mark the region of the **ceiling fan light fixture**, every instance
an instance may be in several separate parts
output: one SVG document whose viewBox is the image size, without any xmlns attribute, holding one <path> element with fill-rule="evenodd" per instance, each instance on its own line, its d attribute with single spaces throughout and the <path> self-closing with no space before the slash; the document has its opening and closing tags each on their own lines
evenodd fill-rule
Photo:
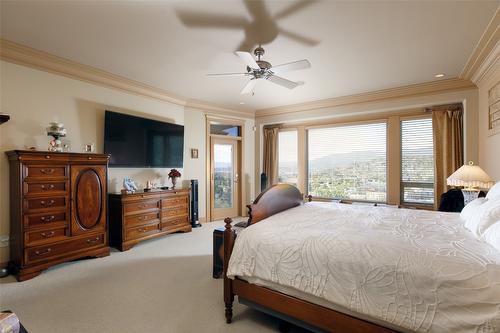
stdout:
<svg viewBox="0 0 500 333">
<path fill-rule="evenodd" d="M 273 66 L 267 61 L 261 60 L 261 56 L 266 52 L 260 45 L 255 49 L 254 53 L 257 58 L 256 60 L 253 55 L 248 52 L 242 51 L 236 51 L 235 54 L 246 64 L 246 73 L 236 73 L 214 74 L 208 75 L 213 77 L 222 76 L 245 76 L 250 77 L 250 79 L 243 88 L 240 93 L 243 94 L 250 94 L 254 95 L 254 88 L 257 83 L 257 80 L 264 79 L 282 87 L 293 89 L 300 85 L 306 84 L 303 81 L 295 82 L 277 75 L 285 72 L 310 68 L 311 66 L 310 62 L 306 59 L 301 60 L 274 66 Z"/>
</svg>

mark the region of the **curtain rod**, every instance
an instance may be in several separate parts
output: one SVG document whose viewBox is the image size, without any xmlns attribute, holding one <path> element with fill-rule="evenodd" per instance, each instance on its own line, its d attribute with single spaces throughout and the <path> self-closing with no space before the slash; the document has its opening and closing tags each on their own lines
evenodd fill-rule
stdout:
<svg viewBox="0 0 500 333">
<path fill-rule="evenodd" d="M 263 129 L 276 128 L 281 128 L 285 125 L 283 123 L 279 123 L 277 124 L 273 124 L 265 125 L 264 124 Z"/>
<path fill-rule="evenodd" d="M 452 104 L 438 105 L 424 108 L 425 113 L 426 112 L 441 111 L 461 111 L 463 110 L 463 106 L 462 103 L 454 103 L 456 104 Z"/>
</svg>

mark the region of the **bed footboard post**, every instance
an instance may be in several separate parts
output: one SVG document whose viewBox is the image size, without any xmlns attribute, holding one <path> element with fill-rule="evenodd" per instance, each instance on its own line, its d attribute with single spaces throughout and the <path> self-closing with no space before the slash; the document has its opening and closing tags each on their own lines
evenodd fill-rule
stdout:
<svg viewBox="0 0 500 333">
<path fill-rule="evenodd" d="M 227 271 L 231 254 L 232 253 L 235 236 L 234 232 L 231 228 L 232 218 L 227 218 L 224 220 L 225 224 L 225 229 L 223 239 L 224 252 L 223 265 L 224 293 L 225 311 L 226 323 L 231 323 L 232 319 L 232 308 L 234 299 L 234 295 L 232 287 L 232 280 L 227 277 Z"/>
</svg>

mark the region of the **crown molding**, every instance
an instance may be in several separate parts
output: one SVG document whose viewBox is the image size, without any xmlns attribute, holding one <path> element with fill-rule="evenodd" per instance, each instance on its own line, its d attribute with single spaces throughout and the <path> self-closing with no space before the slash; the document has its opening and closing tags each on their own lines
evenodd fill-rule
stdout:
<svg viewBox="0 0 500 333">
<path fill-rule="evenodd" d="M 477 88 L 470 80 L 456 78 L 451 79 L 435 81 L 393 88 L 363 93 L 338 97 L 316 101 L 297 104 L 257 110 L 256 113 L 256 118 L 260 118 L 268 116 L 295 113 L 310 110 L 358 104 L 383 101 L 385 100 L 405 98 L 423 95 L 436 94 L 445 92 L 465 90 Z"/>
<path fill-rule="evenodd" d="M 106 87 L 120 90 L 125 92 L 174 104 L 187 108 L 197 109 L 205 113 L 240 117 L 253 119 L 272 115 L 285 114 L 317 109 L 395 99 L 427 94 L 431 94 L 475 88 L 474 84 L 467 79 L 459 78 L 435 81 L 400 87 L 333 98 L 291 105 L 280 106 L 272 108 L 260 109 L 255 112 L 229 109 L 212 103 L 186 98 L 152 86 L 101 70 L 97 68 L 82 64 L 41 51 L 0 38 L 0 59 L 9 62 L 29 67 L 78 80 Z"/>
<path fill-rule="evenodd" d="M 500 41 L 498 41 L 494 47 L 477 69 L 473 74 L 470 80 L 476 84 L 476 85 L 480 86 L 481 82 L 488 77 L 491 72 L 492 74 L 494 70 L 500 66 Z"/>
<path fill-rule="evenodd" d="M 189 108 L 194 108 L 206 112 L 234 115 L 250 118 L 254 118 L 254 113 L 251 111 L 244 111 L 228 109 L 214 104 L 202 101 L 192 100 L 146 84 L 117 75 L 113 74 L 97 68 L 79 63 L 63 58 L 0 38 L 0 59 L 9 62 L 64 76 L 74 79 L 106 87 L 120 90 L 125 92 L 166 102 Z"/>
<path fill-rule="evenodd" d="M 483 72 L 485 68 L 483 65 L 491 53 L 496 49 L 500 39 L 500 7 L 498 7 L 494 15 L 473 51 L 462 71 L 460 78 L 472 80 L 475 84 L 478 77 L 483 77 L 487 73 Z M 488 70 L 492 68 L 487 66 Z"/>
</svg>

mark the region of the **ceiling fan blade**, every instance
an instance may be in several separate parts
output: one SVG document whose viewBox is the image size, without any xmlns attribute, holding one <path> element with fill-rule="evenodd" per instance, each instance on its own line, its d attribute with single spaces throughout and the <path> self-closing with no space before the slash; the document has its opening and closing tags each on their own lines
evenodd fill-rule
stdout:
<svg viewBox="0 0 500 333">
<path fill-rule="evenodd" d="M 261 1 L 249 0 L 243 0 L 244 4 L 246 8 L 254 20 L 258 20 L 262 22 L 266 20 L 266 19 L 270 20 L 271 18 L 267 9 L 265 2 Z"/>
<path fill-rule="evenodd" d="M 211 77 L 241 77 L 250 75 L 250 73 L 221 73 L 219 74 L 206 74 L 206 76 Z"/>
<path fill-rule="evenodd" d="M 256 70 L 260 70 L 260 68 L 259 66 L 253 57 L 249 52 L 237 51 L 234 53 L 239 56 L 245 63 L 246 65 L 252 69 Z"/>
<path fill-rule="evenodd" d="M 247 18 L 240 16 L 233 16 L 227 15 L 211 14 L 194 11 L 179 10 L 175 12 L 177 16 L 184 25 L 188 27 L 211 28 L 241 29 L 245 27 L 248 23 Z"/>
<path fill-rule="evenodd" d="M 282 35 L 288 38 L 305 45 L 314 46 L 318 45 L 320 43 L 319 41 L 293 32 L 280 28 L 279 31 Z"/>
<path fill-rule="evenodd" d="M 304 69 L 310 68 L 311 66 L 310 62 L 308 60 L 304 59 L 304 60 L 297 61 L 274 66 L 271 69 L 272 72 L 277 73 L 281 73 L 289 71 Z"/>
<path fill-rule="evenodd" d="M 299 84 L 295 82 L 283 78 L 275 75 L 270 75 L 272 76 L 267 77 L 267 81 L 268 80 L 274 83 L 287 88 L 290 89 L 292 89 L 298 86 Z"/>
<path fill-rule="evenodd" d="M 254 88 L 257 82 L 257 79 L 252 79 L 245 85 L 246 86 L 242 89 L 241 94 L 248 94 L 253 91 Z"/>
<path fill-rule="evenodd" d="M 273 18 L 277 20 L 284 18 L 296 13 L 297 12 L 308 6 L 317 2 L 319 2 L 316 0 L 301 0 L 289 6 L 283 10 L 277 13 Z"/>
</svg>

